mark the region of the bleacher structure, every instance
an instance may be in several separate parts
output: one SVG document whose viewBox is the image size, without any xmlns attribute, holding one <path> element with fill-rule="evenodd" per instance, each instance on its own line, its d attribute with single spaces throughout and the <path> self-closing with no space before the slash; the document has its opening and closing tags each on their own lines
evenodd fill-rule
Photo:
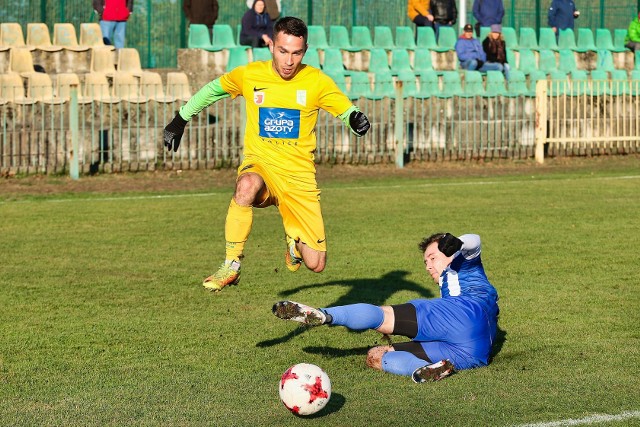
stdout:
<svg viewBox="0 0 640 427">
<path fill-rule="evenodd" d="M 551 153 L 583 154 L 603 151 L 599 139 L 609 151 L 638 152 L 640 125 L 637 97 L 640 92 L 640 57 L 621 47 L 622 31 L 590 30 L 562 31 L 558 39 L 547 30 L 503 28 L 510 74 L 459 70 L 454 48 L 458 33 L 456 28 L 443 27 L 437 40 L 431 28 L 396 27 L 395 34 L 389 27 L 332 27 L 309 26 L 309 49 L 302 63 L 321 69 L 372 119 L 372 134 L 357 140 L 340 123 L 323 114 L 317 128 L 318 148 L 316 161 L 380 162 L 397 161 L 400 150 L 406 158 L 417 159 L 538 156 L 540 129 L 536 129 L 536 113 L 545 112 L 550 122 L 544 137 Z M 167 153 L 162 146 L 162 130 L 183 103 L 205 83 L 243 64 L 271 58 L 269 49 L 240 46 L 231 25 L 216 24 L 211 40 L 207 27 L 190 24 L 188 48 L 178 52 L 178 70 L 160 73 L 142 68 L 138 50 L 129 48 L 118 49 L 105 45 L 98 24 L 81 24 L 78 33 L 72 24 L 56 23 L 52 31 L 43 23 L 27 23 L 25 40 L 21 24 L 1 23 L 0 32 L 0 119 L 0 170 L 46 173 L 68 169 L 69 131 L 64 121 L 71 113 L 79 116 L 83 171 L 135 170 L 162 167 L 202 168 L 237 164 L 241 156 L 244 119 L 239 103 L 224 99 L 190 121 L 179 153 Z M 622 120 L 622 126 L 610 125 L 606 120 Z M 398 114 L 405 128 L 395 129 Z M 599 115 L 612 107 L 617 112 Z"/>
</svg>

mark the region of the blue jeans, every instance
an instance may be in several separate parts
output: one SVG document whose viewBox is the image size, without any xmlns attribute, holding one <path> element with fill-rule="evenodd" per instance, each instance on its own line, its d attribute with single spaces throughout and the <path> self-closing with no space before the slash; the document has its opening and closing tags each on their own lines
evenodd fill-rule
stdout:
<svg viewBox="0 0 640 427">
<path fill-rule="evenodd" d="M 104 38 L 108 39 L 110 43 L 116 48 L 119 49 L 124 47 L 126 26 L 126 21 L 107 21 L 101 20 L 99 24 Z"/>
<path fill-rule="evenodd" d="M 499 71 L 503 72 L 504 76 L 508 81 L 509 75 L 509 71 L 510 69 L 508 64 L 506 62 L 505 64 L 489 62 L 485 62 L 482 66 L 478 71 L 485 72 L 491 70 Z"/>
</svg>

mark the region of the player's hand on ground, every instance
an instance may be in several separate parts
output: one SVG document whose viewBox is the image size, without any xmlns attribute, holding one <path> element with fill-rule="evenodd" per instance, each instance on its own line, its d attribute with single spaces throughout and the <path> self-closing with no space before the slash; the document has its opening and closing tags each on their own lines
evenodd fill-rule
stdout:
<svg viewBox="0 0 640 427">
<path fill-rule="evenodd" d="M 370 123 L 368 119 L 365 114 L 360 111 L 353 111 L 350 115 L 349 120 L 349 124 L 352 130 L 360 137 L 366 134 L 370 127 Z"/>
<path fill-rule="evenodd" d="M 163 139 L 164 139 L 164 144 L 169 151 L 173 150 L 175 153 L 178 150 L 183 133 L 187 123 L 187 121 L 182 118 L 179 113 L 178 113 L 170 123 L 165 127 Z"/>
<path fill-rule="evenodd" d="M 447 233 L 438 241 L 438 249 L 447 257 L 451 256 L 460 250 L 463 244 L 463 241 L 449 233 Z"/>
</svg>

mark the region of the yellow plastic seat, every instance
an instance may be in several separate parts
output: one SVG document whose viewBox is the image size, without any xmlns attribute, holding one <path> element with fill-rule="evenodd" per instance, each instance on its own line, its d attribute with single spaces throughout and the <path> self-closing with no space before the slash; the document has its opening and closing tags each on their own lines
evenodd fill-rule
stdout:
<svg viewBox="0 0 640 427">
<path fill-rule="evenodd" d="M 111 95 L 109 88 L 109 83 L 105 74 L 100 72 L 92 72 L 85 75 L 84 86 L 84 96 L 89 99 L 104 103 L 116 103 L 120 102 L 120 98 Z"/>
<path fill-rule="evenodd" d="M 32 46 L 36 49 L 49 52 L 61 51 L 63 47 L 52 45 L 48 27 L 45 23 L 27 23 L 27 45 Z"/>
<path fill-rule="evenodd" d="M 142 77 L 143 71 L 141 65 L 140 57 L 137 49 L 133 48 L 122 48 L 118 50 L 117 69 L 119 73 L 122 72 L 131 74 L 137 77 Z"/>
<path fill-rule="evenodd" d="M 114 61 L 114 55 L 112 50 L 107 48 L 97 47 L 92 50 L 90 70 L 91 72 L 104 73 L 107 77 L 112 77 L 116 72 Z"/>
<path fill-rule="evenodd" d="M 18 23 L 2 23 L 0 26 L 0 46 L 2 46 L 2 50 L 6 51 L 10 48 L 15 47 L 26 48 L 30 50 L 35 50 L 35 47 L 26 45 L 21 25 Z"/>
<path fill-rule="evenodd" d="M 27 96 L 39 102 L 47 104 L 60 104 L 64 103 L 64 100 L 59 98 L 54 95 L 53 83 L 49 74 L 37 72 L 30 75 L 28 79 Z"/>
<path fill-rule="evenodd" d="M 58 98 L 59 98 L 65 101 L 70 101 L 71 86 L 74 85 L 77 87 L 78 91 L 77 99 L 79 104 L 86 104 L 91 102 L 91 99 L 86 97 L 82 95 L 80 84 L 80 80 L 77 74 L 73 73 L 61 73 L 57 75 L 56 90 Z"/>
<path fill-rule="evenodd" d="M 144 103 L 148 102 L 149 98 L 140 94 L 140 88 L 139 79 L 134 76 L 133 74 L 125 72 L 119 72 L 115 74 L 113 81 L 113 95 L 131 103 Z"/>
<path fill-rule="evenodd" d="M 78 52 L 89 50 L 89 46 L 83 46 L 78 44 L 75 28 L 72 23 L 55 23 L 54 27 L 53 44 L 63 47 L 65 49 Z"/>
<path fill-rule="evenodd" d="M 18 104 L 34 104 L 35 100 L 25 96 L 25 90 L 23 80 L 19 74 L 15 73 L 0 74 L 0 96 L 7 101 Z"/>
<path fill-rule="evenodd" d="M 105 45 L 103 35 L 100 27 L 98 23 L 80 23 L 80 35 L 79 44 L 83 46 L 87 46 L 91 48 L 106 48 L 112 51 L 115 50 L 115 47 L 110 45 Z"/>
<path fill-rule="evenodd" d="M 188 101 L 192 96 L 191 88 L 188 77 L 185 73 L 181 72 L 168 72 L 167 75 L 167 94 L 176 98 L 183 101 Z"/>
<path fill-rule="evenodd" d="M 30 50 L 26 48 L 22 47 L 14 47 L 10 49 L 9 68 L 9 72 L 16 73 L 23 77 L 27 77 L 33 73 L 35 73 L 34 65 L 32 55 Z"/>
<path fill-rule="evenodd" d="M 141 86 L 140 94 L 154 101 L 161 103 L 171 103 L 175 101 L 175 97 L 165 94 L 160 74 L 153 72 L 144 72 L 141 77 L 140 82 L 140 88 Z"/>
</svg>

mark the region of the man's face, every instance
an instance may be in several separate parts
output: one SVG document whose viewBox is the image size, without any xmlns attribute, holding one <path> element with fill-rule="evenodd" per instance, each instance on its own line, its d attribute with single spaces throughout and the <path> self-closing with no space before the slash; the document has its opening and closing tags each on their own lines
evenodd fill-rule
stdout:
<svg viewBox="0 0 640 427">
<path fill-rule="evenodd" d="M 443 254 L 438 248 L 438 242 L 432 242 L 426 249 L 424 255 L 424 261 L 427 272 L 430 274 L 434 281 L 438 282 L 439 278 L 444 270 L 448 267 L 452 260 L 452 257 L 448 257 Z"/>
<path fill-rule="evenodd" d="M 464 37 L 468 39 L 471 39 L 473 36 L 473 32 L 471 31 L 465 31 L 463 34 Z"/>
<path fill-rule="evenodd" d="M 273 43 L 270 47 L 272 54 L 274 71 L 280 75 L 284 80 L 290 80 L 297 74 L 301 67 L 303 57 L 307 48 L 303 38 L 287 34 L 281 32 L 276 34 Z"/>
</svg>

